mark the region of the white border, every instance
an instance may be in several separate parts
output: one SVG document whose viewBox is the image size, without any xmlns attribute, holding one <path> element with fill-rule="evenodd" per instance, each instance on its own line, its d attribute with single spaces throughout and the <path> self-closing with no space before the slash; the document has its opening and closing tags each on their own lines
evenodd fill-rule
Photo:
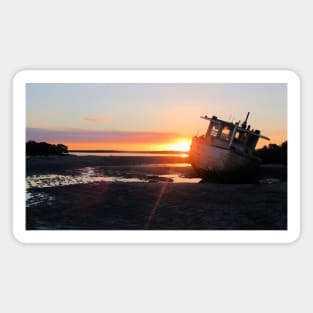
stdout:
<svg viewBox="0 0 313 313">
<path fill-rule="evenodd" d="M 295 72 L 288 70 L 26 70 L 17 73 L 13 80 L 13 232 L 16 239 L 24 243 L 289 243 L 295 241 L 300 236 L 300 79 Z M 26 111 L 26 83 L 288 83 L 288 230 L 266 231 L 253 231 L 247 230 L 233 231 L 219 231 L 213 230 L 203 231 L 166 231 L 144 230 L 116 231 L 112 230 L 94 231 L 85 230 L 77 231 L 68 230 L 64 231 L 30 230 L 25 230 L 25 137 L 26 125 L 25 121 Z"/>
</svg>

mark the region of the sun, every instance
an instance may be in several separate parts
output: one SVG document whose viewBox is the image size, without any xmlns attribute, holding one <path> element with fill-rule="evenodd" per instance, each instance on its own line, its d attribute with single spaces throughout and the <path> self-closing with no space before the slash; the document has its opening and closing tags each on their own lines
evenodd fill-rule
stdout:
<svg viewBox="0 0 313 313">
<path fill-rule="evenodd" d="M 169 146 L 169 150 L 172 151 L 188 152 L 190 149 L 190 142 L 185 141 L 181 141 L 179 142 L 178 142 Z"/>
</svg>

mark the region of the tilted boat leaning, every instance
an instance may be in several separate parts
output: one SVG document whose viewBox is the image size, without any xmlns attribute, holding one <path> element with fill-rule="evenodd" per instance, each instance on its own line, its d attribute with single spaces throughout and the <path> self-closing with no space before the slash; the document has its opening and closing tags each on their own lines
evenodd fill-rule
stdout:
<svg viewBox="0 0 313 313">
<path fill-rule="evenodd" d="M 268 137 L 261 135 L 260 130 L 251 129 L 251 125 L 247 125 L 247 121 L 250 113 L 248 112 L 245 120 L 240 126 L 240 121 L 235 123 L 226 121 L 219 119 L 215 116 L 210 117 L 206 116 L 201 116 L 201 118 L 210 121 L 207 131 L 205 135 L 193 137 L 189 155 L 191 164 L 196 171 L 203 177 L 211 175 L 229 175 L 233 174 L 238 175 L 247 173 L 258 166 L 262 160 L 254 155 L 255 148 L 260 138 L 270 140 Z"/>
</svg>

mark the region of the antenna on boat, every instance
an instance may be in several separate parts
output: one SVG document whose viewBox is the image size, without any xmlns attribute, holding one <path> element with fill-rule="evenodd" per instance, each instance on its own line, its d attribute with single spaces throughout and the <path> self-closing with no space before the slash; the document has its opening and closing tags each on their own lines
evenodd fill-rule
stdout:
<svg viewBox="0 0 313 313">
<path fill-rule="evenodd" d="M 246 129 L 247 125 L 247 122 L 250 112 L 248 112 L 244 122 L 243 122 L 241 126 L 242 126 L 242 128 Z"/>
</svg>

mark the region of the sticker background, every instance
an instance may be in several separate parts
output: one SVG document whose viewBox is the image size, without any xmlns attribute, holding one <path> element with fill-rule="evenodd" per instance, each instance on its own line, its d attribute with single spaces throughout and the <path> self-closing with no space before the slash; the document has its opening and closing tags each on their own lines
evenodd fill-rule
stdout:
<svg viewBox="0 0 313 313">
<path fill-rule="evenodd" d="M 311 3 L 306 1 L 263 1 L 258 3 L 244 0 L 234 2 L 222 1 L 209 2 L 197 1 L 160 1 L 152 3 L 144 1 L 111 1 L 103 2 L 67 1 L 40 2 L 32 0 L 24 2 L 14 0 L 2 2 L 0 25 L 1 40 L 0 109 L 3 150 L 0 155 L 1 175 L 0 245 L 2 249 L 0 268 L 1 311 L 20 312 L 31 308 L 32 312 L 47 312 L 70 311 L 80 312 L 109 310 L 113 312 L 123 312 L 133 310 L 140 312 L 181 311 L 250 312 L 269 312 L 273 311 L 294 312 L 298 310 L 313 311 L 313 304 L 309 284 L 313 279 L 313 226 L 313 198 L 311 182 L 312 178 L 313 143 L 311 139 L 313 108 L 313 73 L 312 46 L 309 39 L 309 30 L 313 27 Z M 299 241 L 289 245 L 190 245 L 186 246 L 160 245 L 20 245 L 12 237 L 12 170 L 12 132 L 11 128 L 12 104 L 12 77 L 19 69 L 34 68 L 207 68 L 289 68 L 297 71 L 302 81 L 302 232 Z"/>
</svg>

